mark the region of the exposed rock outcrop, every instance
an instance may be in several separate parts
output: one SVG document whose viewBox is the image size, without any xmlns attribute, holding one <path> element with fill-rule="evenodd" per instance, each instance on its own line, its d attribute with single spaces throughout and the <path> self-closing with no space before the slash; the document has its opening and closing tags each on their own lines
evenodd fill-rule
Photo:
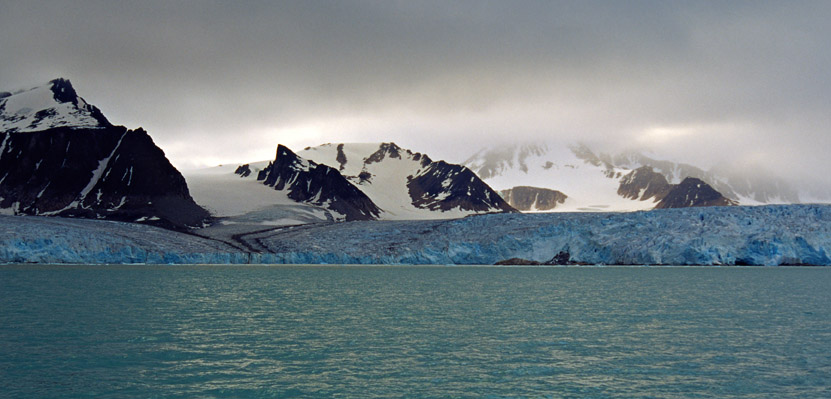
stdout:
<svg viewBox="0 0 831 399">
<path fill-rule="evenodd" d="M 650 167 L 644 166 L 630 172 L 621 178 L 618 193 L 622 197 L 634 200 L 646 200 L 651 199 L 655 201 L 659 201 L 667 195 L 673 187 L 662 174 L 656 172 Z"/>
<path fill-rule="evenodd" d="M 700 179 L 688 177 L 682 181 L 679 185 L 674 186 L 658 203 L 655 208 L 658 209 L 692 207 L 717 206 L 729 206 L 736 205 L 736 202 L 725 197 Z"/>
<path fill-rule="evenodd" d="M 544 188 L 525 186 L 518 186 L 511 189 L 503 190 L 499 193 L 511 206 L 520 211 L 545 211 L 555 209 L 558 204 L 563 204 L 568 197 L 560 191 Z"/>
</svg>

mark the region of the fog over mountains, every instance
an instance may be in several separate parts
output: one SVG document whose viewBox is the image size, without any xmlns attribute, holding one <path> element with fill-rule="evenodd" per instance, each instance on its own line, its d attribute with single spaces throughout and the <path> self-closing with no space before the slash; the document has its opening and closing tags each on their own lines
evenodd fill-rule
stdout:
<svg viewBox="0 0 831 399">
<path fill-rule="evenodd" d="M 277 143 L 295 150 L 324 143 L 389 142 L 449 163 L 462 163 L 482 147 L 497 147 L 526 142 L 542 142 L 552 146 L 585 142 L 595 153 L 617 154 L 634 148 L 653 158 L 692 165 L 720 176 L 771 174 L 785 180 L 801 195 L 807 191 L 827 191 L 831 185 L 826 149 L 831 147 L 831 78 L 830 3 L 819 1 L 777 2 L 751 1 L 669 3 L 657 1 L 443 2 L 252 2 L 231 5 L 219 2 L 109 2 L 80 0 L 71 2 L 3 2 L 0 6 L 0 43 L 4 56 L 0 69 L 0 87 L 9 90 L 61 76 L 72 79 L 92 104 L 106 105 L 107 117 L 127 126 L 142 126 L 150 132 L 174 165 L 183 170 L 273 158 Z"/>
</svg>

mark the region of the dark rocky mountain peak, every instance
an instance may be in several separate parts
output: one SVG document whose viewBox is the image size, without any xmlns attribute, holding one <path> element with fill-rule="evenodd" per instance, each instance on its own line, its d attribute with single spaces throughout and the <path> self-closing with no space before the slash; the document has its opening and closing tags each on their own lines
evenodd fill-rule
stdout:
<svg viewBox="0 0 831 399">
<path fill-rule="evenodd" d="M 710 206 L 729 206 L 736 205 L 736 202 L 725 197 L 705 182 L 697 178 L 687 177 L 681 183 L 673 187 L 656 206 L 655 209 Z"/>
<path fill-rule="evenodd" d="M 54 80 L 50 81 L 51 86 L 50 89 L 54 94 L 54 99 L 59 102 L 64 103 L 71 103 L 77 106 L 78 104 L 78 96 L 71 83 L 69 80 L 63 78 L 59 78 Z"/>
<path fill-rule="evenodd" d="M 0 208 L 14 214 L 92 218 L 144 223 L 174 229 L 183 229 L 200 226 L 209 220 L 209 214 L 193 201 L 183 177 L 170 163 L 144 129 L 129 130 L 122 126 L 113 126 L 98 109 L 78 95 L 69 80 L 60 78 L 33 88 L 12 92 L 0 99 Z"/>
<path fill-rule="evenodd" d="M 209 213 L 194 203 L 190 195 L 184 178 L 169 162 L 147 133 L 141 129 L 131 130 L 118 126 L 102 129 L 79 129 L 64 127 L 23 134 L 0 132 L 0 208 L 9 209 L 16 214 L 93 218 L 145 223 L 175 229 L 201 226 L 209 217 Z"/>
<path fill-rule="evenodd" d="M 108 128 L 113 126 L 98 108 L 88 103 L 77 94 L 70 81 L 62 78 L 58 78 L 40 86 L 13 92 L 4 92 L 0 97 L 0 132 L 25 132 L 40 131 L 58 127 L 85 128 Z"/>
<path fill-rule="evenodd" d="M 275 160 L 259 173 L 257 179 L 276 190 L 286 191 L 289 198 L 295 201 L 308 203 L 325 207 L 343 215 L 346 221 L 376 219 L 380 214 L 380 210 L 367 196 L 344 177 L 334 168 L 307 160 L 299 156 L 283 145 L 279 145 L 276 154 Z"/>
<path fill-rule="evenodd" d="M 652 199 L 656 201 L 663 199 L 666 194 L 673 188 L 663 175 L 654 171 L 652 167 L 647 166 L 643 166 L 632 171 L 621 178 L 618 190 L 618 194 L 625 198 L 636 200 L 645 200 Z"/>
<path fill-rule="evenodd" d="M 517 212 L 503 198 L 494 191 L 468 168 L 460 165 L 450 164 L 444 161 L 429 162 L 425 170 L 416 176 L 408 178 L 407 186 L 413 203 L 416 207 L 434 210 L 446 211 L 457 208 L 463 211 L 486 212 Z M 422 159 L 422 163 L 429 160 L 425 155 Z"/>
</svg>

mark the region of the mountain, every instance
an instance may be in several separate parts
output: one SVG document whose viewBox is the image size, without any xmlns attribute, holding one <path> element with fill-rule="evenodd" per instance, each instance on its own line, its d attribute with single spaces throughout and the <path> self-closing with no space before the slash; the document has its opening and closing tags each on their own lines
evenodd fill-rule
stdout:
<svg viewBox="0 0 831 399">
<path fill-rule="evenodd" d="M 254 234 L 265 226 L 275 227 L 324 222 L 378 219 L 386 220 L 435 219 L 458 218 L 477 213 L 516 212 L 498 194 L 485 184 L 470 169 L 440 161 L 435 163 L 426 155 L 403 149 L 392 143 L 368 144 L 326 144 L 294 153 L 285 146 L 278 146 L 276 160 L 255 162 L 234 166 L 226 165 L 190 172 L 186 177 L 197 202 L 207 208 L 213 216 L 221 218 L 221 224 L 203 232 L 217 238 L 237 240 L 240 235 Z"/>
<path fill-rule="evenodd" d="M 138 222 L 176 229 L 200 226 L 210 215 L 193 201 L 184 179 L 142 128 L 130 130 L 122 126 L 113 126 L 99 110 L 79 97 L 68 80 L 56 79 L 45 85 L 21 91 L 3 93 L 0 102 L 0 207 L 3 214 L 63 216 Z"/>
<path fill-rule="evenodd" d="M 522 144 L 518 145 L 482 149 L 462 163 L 483 178 L 487 184 L 498 190 L 506 190 L 521 186 L 544 188 L 558 191 L 567 196 L 564 202 L 555 206 L 554 211 L 630 211 L 653 209 L 654 201 L 635 201 L 618 195 L 620 179 L 632 170 L 621 168 L 616 168 L 599 160 L 588 157 L 577 147 L 551 146 L 544 144 Z"/>
<path fill-rule="evenodd" d="M 558 191 L 544 188 L 524 186 L 520 186 L 500 191 L 500 195 L 513 207 L 521 211 L 548 211 L 553 209 L 559 204 L 563 204 L 567 198 L 566 195 Z"/>
<path fill-rule="evenodd" d="M 298 155 L 315 162 L 335 168 L 377 204 L 382 210 L 381 219 L 426 219 L 463 217 L 471 214 L 515 211 L 503 198 L 480 179 L 473 171 L 461 165 L 451 164 L 444 161 L 433 161 L 426 154 L 416 153 L 400 147 L 393 143 L 349 144 L 323 144 L 305 149 Z"/>
<path fill-rule="evenodd" d="M 303 159 L 284 146 L 279 144 L 275 160 L 257 173 L 256 179 L 265 185 L 280 191 L 286 191 L 288 198 L 298 202 L 304 202 L 323 207 L 342 215 L 346 221 L 359 220 L 372 220 L 378 217 L 380 210 L 368 197 L 345 178 L 336 170 L 328 166 Z M 242 165 L 234 172 L 242 177 L 249 177 L 251 173 L 249 165 Z"/>
<path fill-rule="evenodd" d="M 707 186 L 690 186 L 695 190 L 713 189 L 732 203 L 751 205 L 786 202 L 798 202 L 799 196 L 787 183 L 763 173 L 752 175 L 731 175 L 718 168 L 708 171 L 691 165 L 654 159 L 637 152 L 631 151 L 614 154 L 597 153 L 586 145 L 552 146 L 545 144 L 523 144 L 519 145 L 482 149 L 464 162 L 490 185 L 499 190 L 506 190 L 518 186 L 530 186 L 557 190 L 568 196 L 564 203 L 556 207 L 555 211 L 629 211 L 653 209 L 668 191 L 688 177 L 693 177 L 702 181 Z M 698 197 L 710 195 L 702 191 Z"/>
<path fill-rule="evenodd" d="M 656 172 L 666 176 L 670 183 L 680 183 L 685 177 L 694 177 L 704 181 L 726 197 L 745 205 L 800 203 L 800 193 L 786 181 L 767 171 L 757 170 L 741 173 L 735 171 L 723 164 L 716 165 L 708 171 L 689 164 L 654 159 L 636 151 L 627 151 L 616 155 L 601 154 L 597 156 L 618 168 L 624 168 L 635 169 L 641 166 L 648 166 L 653 168 Z"/>
<path fill-rule="evenodd" d="M 643 166 L 632 171 L 621 178 L 618 193 L 622 197 L 630 199 L 643 201 L 647 200 L 660 201 L 672 190 L 673 186 L 669 184 L 665 176 L 656 172 L 650 166 Z"/>
<path fill-rule="evenodd" d="M 660 200 L 656 206 L 657 209 L 694 207 L 717 206 L 726 206 L 737 205 L 736 201 L 730 200 L 701 180 L 696 178 L 686 177 L 680 184 L 671 186 L 671 188 Z"/>
<path fill-rule="evenodd" d="M 0 124 L 3 132 L 13 133 L 41 131 L 59 127 L 84 128 L 94 129 L 99 128 L 108 128 L 113 126 L 104 116 L 98 108 L 88 103 L 76 93 L 69 80 L 60 78 L 51 81 L 47 84 L 13 92 L 0 92 Z"/>
</svg>

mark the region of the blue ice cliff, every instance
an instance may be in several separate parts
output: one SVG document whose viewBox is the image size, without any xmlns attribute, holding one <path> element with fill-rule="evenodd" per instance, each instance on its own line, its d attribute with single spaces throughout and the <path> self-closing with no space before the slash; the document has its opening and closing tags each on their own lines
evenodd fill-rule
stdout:
<svg viewBox="0 0 831 399">
<path fill-rule="evenodd" d="M 366 221 L 277 228 L 245 236 L 256 245 L 245 246 L 142 225 L 106 221 L 29 217 L 0 216 L 0 263 L 137 263 L 160 264 L 200 263 L 212 264 L 247 263 L 287 264 L 491 264 L 513 258 L 544 263 L 631 264 L 664 265 L 831 265 L 831 205 L 775 205 L 775 206 L 691 208 L 628 213 L 491 214 L 452 220 L 396 221 Z"/>
</svg>

